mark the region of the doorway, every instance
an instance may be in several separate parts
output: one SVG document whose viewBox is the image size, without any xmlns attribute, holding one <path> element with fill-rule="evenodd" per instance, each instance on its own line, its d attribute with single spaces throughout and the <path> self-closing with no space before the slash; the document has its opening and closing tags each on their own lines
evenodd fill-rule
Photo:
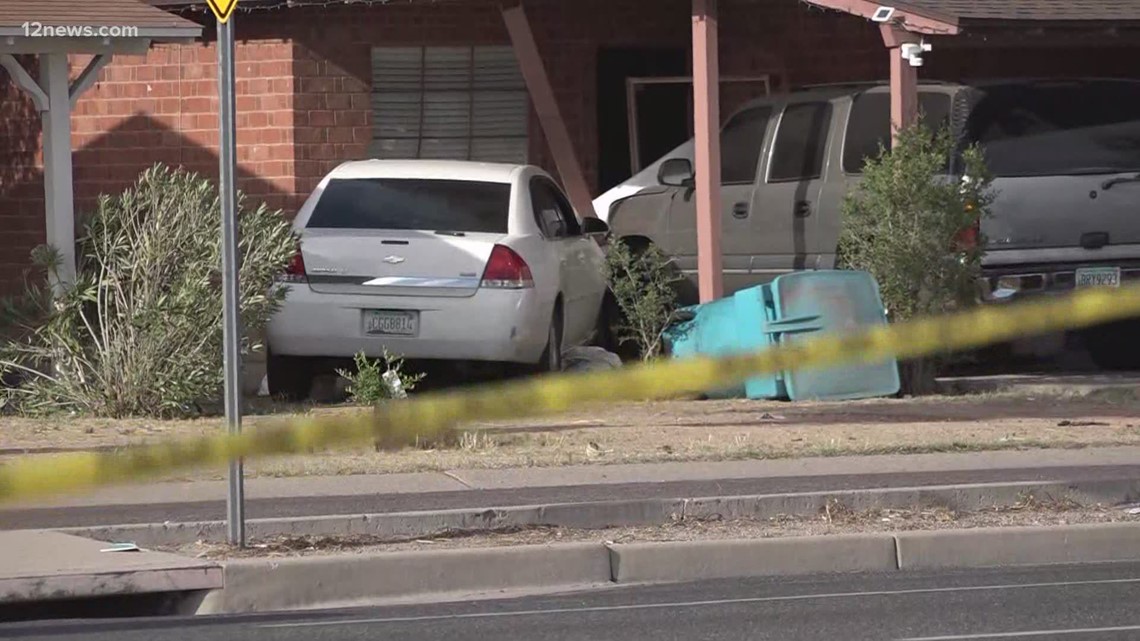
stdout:
<svg viewBox="0 0 1140 641">
<path fill-rule="evenodd" d="M 687 48 L 604 48 L 599 50 L 597 75 L 598 81 L 597 103 L 598 143 L 598 193 L 602 193 L 631 177 L 630 135 L 626 79 L 642 77 L 675 77 L 688 75 L 689 60 Z M 640 86 L 638 100 L 638 153 L 643 165 L 649 164 L 690 138 L 690 118 L 691 86 L 683 84 L 650 85 Z"/>
</svg>

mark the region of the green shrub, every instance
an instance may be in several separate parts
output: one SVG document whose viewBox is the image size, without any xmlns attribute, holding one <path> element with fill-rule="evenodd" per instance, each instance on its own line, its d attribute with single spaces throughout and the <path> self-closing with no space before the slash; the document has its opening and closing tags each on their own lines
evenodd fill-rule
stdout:
<svg viewBox="0 0 1140 641">
<path fill-rule="evenodd" d="M 408 374 L 403 371 L 404 359 L 399 356 L 393 356 L 385 349 L 381 358 L 377 359 L 368 358 L 363 352 L 355 354 L 353 371 L 337 370 L 337 374 L 349 383 L 347 390 L 350 401 L 363 405 L 375 405 L 388 400 L 405 398 L 425 376 L 421 374 Z"/>
<path fill-rule="evenodd" d="M 662 349 L 663 333 L 674 322 L 677 306 L 677 284 L 681 279 L 672 261 L 655 245 L 633 246 L 622 239 L 609 245 L 605 264 L 607 283 L 620 312 L 615 334 L 618 342 L 634 342 L 642 359 L 649 360 L 659 355 Z"/>
<path fill-rule="evenodd" d="M 23 299 L 6 307 L 19 337 L 0 347 L 0 372 L 20 372 L 23 382 L 9 394 L 18 411 L 32 413 L 67 411 L 113 417 L 144 415 L 183 415 L 199 411 L 203 405 L 217 403 L 223 381 L 220 234 L 220 205 L 217 191 L 207 179 L 186 171 L 158 165 L 144 172 L 135 185 L 116 197 L 102 196 L 94 213 L 86 219 L 77 243 L 77 281 L 54 298 L 44 284 L 31 285 Z M 285 217 L 263 205 L 249 209 L 239 194 L 240 298 L 244 353 L 259 348 L 249 337 L 257 336 L 286 294 L 272 284 L 296 248 L 296 239 Z M 57 252 L 43 246 L 34 253 L 34 262 L 41 270 L 39 284 L 56 271 Z"/>
<path fill-rule="evenodd" d="M 891 150 L 881 149 L 878 157 L 866 160 L 861 183 L 845 198 L 843 209 L 844 218 L 839 250 L 843 267 L 868 271 L 876 278 L 892 323 L 906 321 L 916 317 L 941 314 L 975 303 L 985 240 L 978 232 L 975 244 L 962 243 L 962 235 L 986 216 L 993 201 L 992 180 L 979 147 L 966 148 L 959 157 L 965 179 L 946 176 L 946 165 L 955 152 L 955 140 L 947 129 L 934 133 L 920 124 L 902 132 Z M 904 388 L 916 391 L 928 389 L 933 382 L 932 364 L 927 360 L 904 370 Z"/>
</svg>

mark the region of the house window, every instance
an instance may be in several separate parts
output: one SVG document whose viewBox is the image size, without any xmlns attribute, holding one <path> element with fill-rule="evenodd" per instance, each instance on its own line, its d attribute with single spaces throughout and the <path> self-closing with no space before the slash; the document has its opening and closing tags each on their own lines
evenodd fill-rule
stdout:
<svg viewBox="0 0 1140 641">
<path fill-rule="evenodd" d="M 518 163 L 527 163 L 527 132 L 529 105 L 525 84 L 511 47 L 470 46 L 466 47 L 377 47 L 372 50 L 372 95 L 373 127 L 372 156 L 378 158 L 450 159 Z"/>
</svg>

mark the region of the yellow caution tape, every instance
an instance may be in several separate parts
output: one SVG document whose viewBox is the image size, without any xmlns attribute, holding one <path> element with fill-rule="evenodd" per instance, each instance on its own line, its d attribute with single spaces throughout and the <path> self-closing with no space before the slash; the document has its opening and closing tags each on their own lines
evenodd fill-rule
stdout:
<svg viewBox="0 0 1140 641">
<path fill-rule="evenodd" d="M 794 369 L 831 367 L 860 362 L 877 362 L 894 357 L 900 360 L 972 348 L 1003 341 L 1057 331 L 1087 327 L 1140 315 L 1140 286 L 1132 285 L 1118 289 L 1087 289 L 1065 296 L 1003 306 L 983 307 L 964 312 L 869 329 L 846 335 L 832 334 L 786 343 L 756 353 L 661 361 L 614 370 L 536 377 L 528 380 L 485 385 L 465 390 L 425 394 L 414 399 L 379 405 L 374 411 L 348 417 L 309 417 L 261 426 L 238 435 L 227 434 L 131 447 L 112 453 L 76 453 L 50 457 L 23 458 L 0 468 L 0 504 L 156 476 L 180 469 L 224 464 L 235 458 L 302 453 L 340 444 L 377 442 L 388 447 L 404 446 L 418 439 L 438 437 L 462 422 L 508 419 L 557 413 L 592 403 L 657 399 L 729 387 L 755 375 L 771 374 Z"/>
</svg>

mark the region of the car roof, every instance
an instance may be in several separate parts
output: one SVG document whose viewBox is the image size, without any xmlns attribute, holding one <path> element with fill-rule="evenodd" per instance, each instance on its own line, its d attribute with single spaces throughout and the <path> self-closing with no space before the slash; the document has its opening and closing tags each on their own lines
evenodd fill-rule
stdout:
<svg viewBox="0 0 1140 641">
<path fill-rule="evenodd" d="M 425 179 L 443 179 L 463 181 L 501 183 L 511 183 L 516 173 L 528 166 L 516 164 L 445 160 L 391 160 L 369 159 L 342 163 L 331 172 L 328 178 L 339 179 L 386 178 Z"/>
<path fill-rule="evenodd" d="M 790 92 L 776 93 L 751 100 L 739 108 L 737 112 L 781 102 L 797 102 L 815 100 L 825 100 L 834 101 L 865 92 L 889 92 L 889 83 L 881 80 L 799 86 L 793 87 Z M 981 89 L 1011 85 L 1035 85 L 1057 83 L 1137 83 L 1137 79 L 1090 76 L 1086 77 L 1035 77 L 979 79 L 972 79 L 955 82 L 932 80 L 923 80 L 918 83 L 919 89 L 952 92 L 969 87 L 973 87 Z"/>
</svg>

